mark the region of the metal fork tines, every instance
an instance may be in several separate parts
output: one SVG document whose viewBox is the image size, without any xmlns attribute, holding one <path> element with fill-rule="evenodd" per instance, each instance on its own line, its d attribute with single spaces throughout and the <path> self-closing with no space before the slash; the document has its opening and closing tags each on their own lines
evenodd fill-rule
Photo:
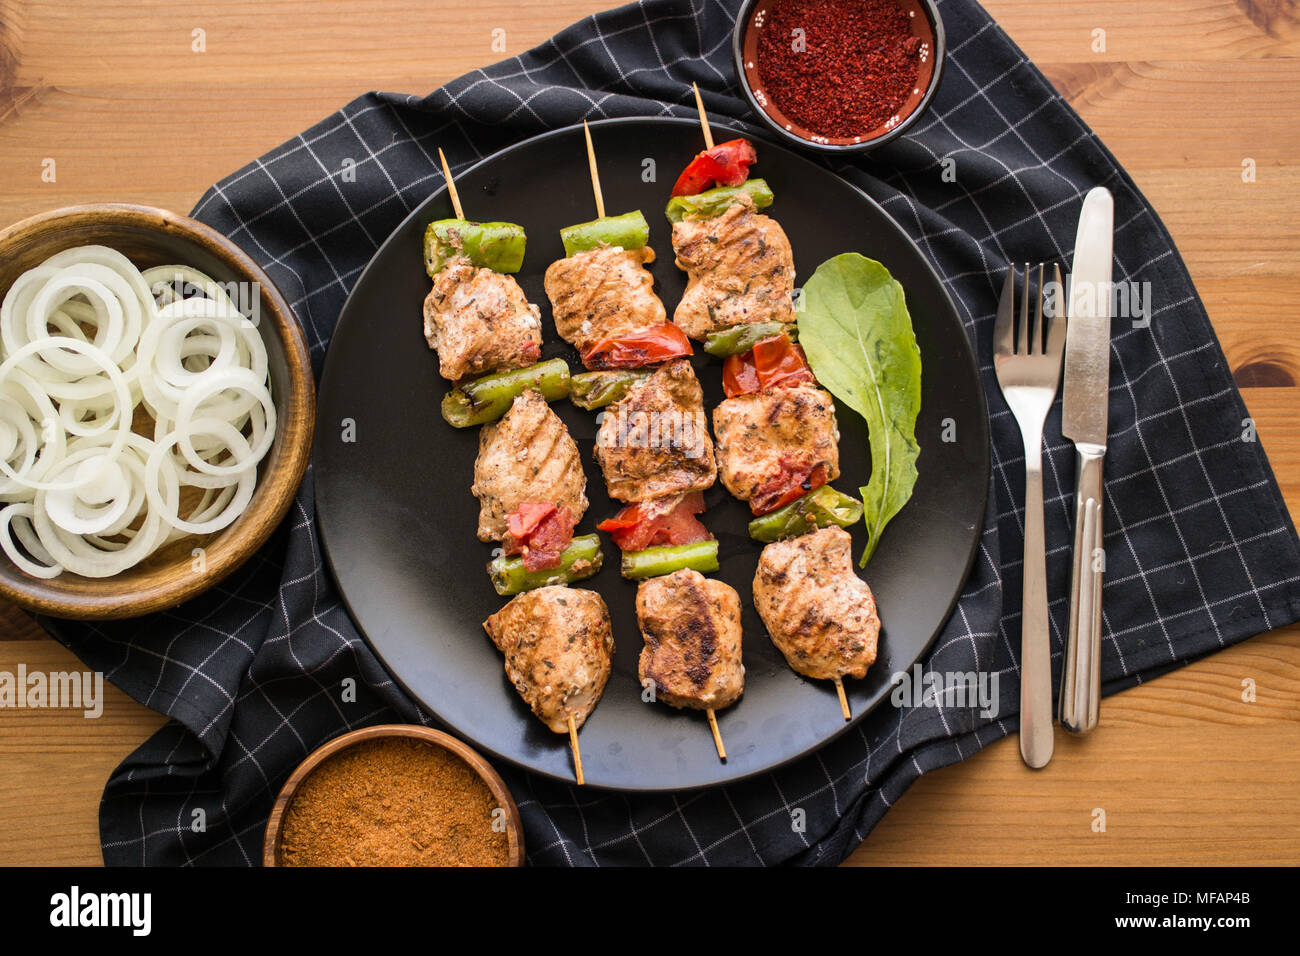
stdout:
<svg viewBox="0 0 1300 956">
<path fill-rule="evenodd" d="M 1059 265 L 1052 268 L 1053 291 L 1044 285 L 1045 265 L 1038 264 L 1036 306 L 1031 317 L 1030 302 L 1031 266 L 1026 264 L 1017 323 L 1014 266 L 1008 267 L 994 330 L 994 366 L 1003 395 L 1021 429 L 1025 453 L 1026 479 L 1022 610 L 1020 712 L 1020 746 L 1023 759 L 1030 767 L 1042 767 L 1050 761 L 1053 750 L 1053 719 L 1050 640 L 1046 583 L 1042 462 L 1043 427 L 1061 378 L 1066 331 L 1065 300 Z M 1054 306 L 1044 315 L 1044 297 Z"/>
</svg>

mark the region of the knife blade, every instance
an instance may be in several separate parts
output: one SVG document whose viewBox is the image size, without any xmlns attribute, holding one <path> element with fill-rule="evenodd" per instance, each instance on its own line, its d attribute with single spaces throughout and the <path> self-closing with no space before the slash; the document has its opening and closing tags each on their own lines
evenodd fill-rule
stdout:
<svg viewBox="0 0 1300 956">
<path fill-rule="evenodd" d="M 1062 430 L 1064 436 L 1074 441 L 1098 445 L 1104 450 L 1107 436 L 1110 345 L 1111 264 L 1113 235 L 1113 197 L 1106 187 L 1097 187 L 1087 194 L 1080 214 L 1069 298 L 1064 378 Z"/>
<path fill-rule="evenodd" d="M 1112 260 L 1113 246 L 1113 197 L 1106 187 L 1096 187 L 1086 195 L 1080 215 L 1069 293 L 1063 393 L 1062 434 L 1075 443 L 1077 460 L 1075 525 L 1069 617 L 1061 682 L 1060 719 L 1063 726 L 1073 733 L 1086 733 L 1097 725 L 1099 714 L 1102 574 L 1105 566 L 1102 545 L 1102 478 L 1108 423 Z"/>
</svg>

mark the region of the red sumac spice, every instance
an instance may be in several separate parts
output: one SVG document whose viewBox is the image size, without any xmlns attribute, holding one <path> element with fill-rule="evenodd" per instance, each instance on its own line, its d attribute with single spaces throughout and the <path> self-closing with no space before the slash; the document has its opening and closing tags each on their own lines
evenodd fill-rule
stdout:
<svg viewBox="0 0 1300 956">
<path fill-rule="evenodd" d="M 912 35 L 910 18 L 897 0 L 773 0 L 768 9 L 768 20 L 759 38 L 757 68 L 763 87 L 774 105 L 794 124 L 829 138 L 848 138 L 868 133 L 883 125 L 899 110 L 912 91 L 918 78 L 920 38 Z"/>
</svg>

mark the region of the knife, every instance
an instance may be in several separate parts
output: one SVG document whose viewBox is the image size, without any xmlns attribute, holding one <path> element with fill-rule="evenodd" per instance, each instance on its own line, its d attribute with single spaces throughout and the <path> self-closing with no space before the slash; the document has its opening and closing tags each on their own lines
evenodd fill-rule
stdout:
<svg viewBox="0 0 1300 956">
<path fill-rule="evenodd" d="M 1070 287 L 1064 374 L 1062 433 L 1076 444 L 1077 483 L 1070 609 L 1060 693 L 1060 722 L 1069 731 L 1082 735 L 1095 727 L 1099 718 L 1102 573 L 1104 566 L 1102 523 L 1103 460 L 1106 450 L 1108 421 L 1113 220 L 1113 196 L 1107 188 L 1097 186 L 1086 195 L 1080 215 Z"/>
</svg>

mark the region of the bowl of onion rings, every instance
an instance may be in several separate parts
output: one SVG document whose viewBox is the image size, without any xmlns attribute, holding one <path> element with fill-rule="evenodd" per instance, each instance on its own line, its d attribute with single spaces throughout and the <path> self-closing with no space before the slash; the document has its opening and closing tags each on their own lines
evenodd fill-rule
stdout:
<svg viewBox="0 0 1300 956">
<path fill-rule="evenodd" d="M 284 517 L 305 475 L 314 425 L 315 390 L 307 343 L 292 308 L 261 268 L 225 236 L 195 220 L 156 208 L 125 204 L 72 206 L 35 216 L 0 231 L 0 594 L 33 611 L 58 617 L 97 619 L 133 617 L 174 607 L 220 582 L 263 546 Z"/>
</svg>

